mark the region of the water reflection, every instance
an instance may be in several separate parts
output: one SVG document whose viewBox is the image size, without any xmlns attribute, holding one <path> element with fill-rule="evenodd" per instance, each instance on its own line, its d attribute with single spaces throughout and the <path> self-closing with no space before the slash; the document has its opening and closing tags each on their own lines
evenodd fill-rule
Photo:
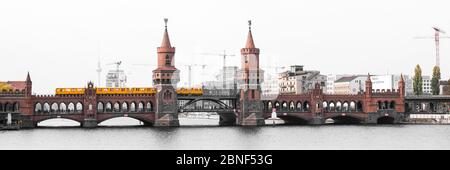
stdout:
<svg viewBox="0 0 450 170">
<path fill-rule="evenodd" d="M 230 127 L 184 127 L 172 128 L 150 127 L 101 127 L 93 129 L 73 128 L 43 128 L 15 131 L 0 131 L 0 149 L 450 149 L 450 126 L 440 125 L 384 125 L 380 126 L 346 125 L 327 125 L 325 126 L 284 126 L 242 127 L 238 126 Z"/>
</svg>

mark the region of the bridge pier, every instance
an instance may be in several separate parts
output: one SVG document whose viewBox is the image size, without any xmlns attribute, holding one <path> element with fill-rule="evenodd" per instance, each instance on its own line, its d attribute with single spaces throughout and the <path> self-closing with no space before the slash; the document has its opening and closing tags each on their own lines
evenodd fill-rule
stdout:
<svg viewBox="0 0 450 170">
<path fill-rule="evenodd" d="M 236 125 L 236 117 L 234 112 L 221 112 L 217 114 L 221 115 L 219 117 L 220 121 L 219 119 L 219 125 L 222 126 L 231 126 Z"/>
<path fill-rule="evenodd" d="M 157 127 L 165 127 L 176 126 L 180 126 L 178 118 L 178 116 L 175 116 L 171 114 L 166 114 L 160 118 L 155 120 L 154 126 Z"/>
<path fill-rule="evenodd" d="M 313 117 L 308 123 L 311 125 L 321 125 L 325 124 L 325 120 L 326 122 L 325 118 L 321 117 Z"/>
<path fill-rule="evenodd" d="M 37 124 L 33 122 L 32 118 L 29 116 L 21 116 L 19 122 L 20 120 L 20 128 L 33 128 L 37 127 Z"/>
<path fill-rule="evenodd" d="M 252 113 L 246 117 L 240 115 L 237 121 L 239 125 L 246 126 L 258 126 L 265 125 L 265 120 L 262 116 L 262 113 Z"/>
<path fill-rule="evenodd" d="M 402 122 L 404 118 L 402 113 L 399 113 L 394 110 L 378 110 L 377 112 L 369 113 L 367 119 L 365 123 L 370 124 L 377 124 L 379 119 L 385 117 L 389 117 L 393 119 L 393 124 L 401 123 Z"/>
<path fill-rule="evenodd" d="M 86 128 L 94 128 L 98 126 L 97 120 L 95 119 L 90 118 L 88 119 L 83 119 L 85 120 L 81 123 L 81 127 Z"/>
</svg>

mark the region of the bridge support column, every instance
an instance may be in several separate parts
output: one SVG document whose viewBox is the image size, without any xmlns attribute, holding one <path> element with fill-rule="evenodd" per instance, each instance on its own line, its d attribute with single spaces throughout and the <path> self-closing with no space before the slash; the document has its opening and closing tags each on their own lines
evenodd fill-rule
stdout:
<svg viewBox="0 0 450 170">
<path fill-rule="evenodd" d="M 378 110 L 377 112 L 369 113 L 366 121 L 367 124 L 376 124 L 378 123 L 378 119 L 384 117 L 388 117 L 393 118 L 393 122 L 391 122 L 395 124 L 400 123 L 402 123 L 404 120 L 404 115 L 393 110 Z"/>
<path fill-rule="evenodd" d="M 243 126 L 256 126 L 265 125 L 265 121 L 262 117 L 262 113 L 251 113 L 249 116 L 245 117 L 243 117 L 239 120 L 238 121 L 239 124 Z"/>
<path fill-rule="evenodd" d="M 326 122 L 325 118 L 321 117 L 313 117 L 308 123 L 312 125 L 321 125 L 325 124 L 325 120 Z"/>
<path fill-rule="evenodd" d="M 221 112 L 217 114 L 221 115 L 220 116 L 219 125 L 222 126 L 229 126 L 236 125 L 236 116 L 234 112 Z"/>
<path fill-rule="evenodd" d="M 29 116 L 21 116 L 19 122 L 20 120 L 20 128 L 33 128 L 37 127 L 37 124 L 34 122 L 33 121 L 31 117 Z"/>
<path fill-rule="evenodd" d="M 158 127 L 173 126 L 179 126 L 178 113 L 179 115 L 178 108 L 178 100 L 176 91 L 174 86 L 165 84 L 161 84 L 156 86 L 157 90 L 156 97 L 156 107 L 155 121 L 154 126 Z"/>
<path fill-rule="evenodd" d="M 95 119 L 84 119 L 84 121 L 81 126 L 84 128 L 94 128 L 98 126 L 97 120 Z"/>
<path fill-rule="evenodd" d="M 158 127 L 171 126 L 180 126 L 178 118 L 178 116 L 174 116 L 173 114 L 165 114 L 165 115 L 155 120 L 154 126 Z"/>
<path fill-rule="evenodd" d="M 237 122 L 237 124 L 244 126 L 254 126 L 265 125 L 265 120 L 263 117 L 262 107 L 262 102 L 259 100 L 249 101 L 251 100 L 241 100 L 241 111 L 238 115 Z"/>
</svg>

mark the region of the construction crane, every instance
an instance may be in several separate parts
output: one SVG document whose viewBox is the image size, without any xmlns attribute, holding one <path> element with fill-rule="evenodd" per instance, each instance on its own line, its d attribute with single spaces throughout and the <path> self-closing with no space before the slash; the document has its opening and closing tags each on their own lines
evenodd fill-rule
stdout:
<svg viewBox="0 0 450 170">
<path fill-rule="evenodd" d="M 440 36 L 441 32 L 443 34 L 445 34 L 445 31 L 437 27 L 432 27 L 435 32 L 435 35 L 433 36 L 413 37 L 416 39 L 435 39 L 436 53 L 436 63 L 435 63 L 437 67 L 440 67 L 440 51 L 439 47 L 440 39 L 443 38 L 450 38 L 450 37 L 446 36 Z"/>
<path fill-rule="evenodd" d="M 201 66 L 202 68 L 202 73 L 207 65 L 206 64 L 200 65 L 202 64 L 184 64 L 183 66 L 189 67 L 188 68 L 188 79 L 189 87 L 192 87 L 192 67 Z"/>
<path fill-rule="evenodd" d="M 116 70 L 119 70 L 119 68 L 122 63 L 121 61 L 119 61 L 115 62 L 106 64 L 107 66 L 112 65 L 116 65 Z"/>
<path fill-rule="evenodd" d="M 122 61 L 119 61 L 115 62 L 106 64 L 106 66 L 112 65 L 116 65 L 116 69 L 115 72 L 111 72 L 112 70 L 108 73 L 107 78 L 107 88 L 108 86 L 117 87 L 124 87 L 127 80 L 126 79 L 125 72 L 124 74 L 123 70 L 120 70 L 120 66 L 122 63 Z M 108 84 L 113 83 L 115 84 L 113 85 L 108 85 Z"/>
<path fill-rule="evenodd" d="M 228 57 L 237 56 L 235 55 L 231 55 L 227 54 L 225 50 L 224 49 L 223 53 L 199 53 L 202 55 L 218 56 L 224 57 L 223 58 L 223 88 L 226 88 L 226 58 Z"/>
</svg>

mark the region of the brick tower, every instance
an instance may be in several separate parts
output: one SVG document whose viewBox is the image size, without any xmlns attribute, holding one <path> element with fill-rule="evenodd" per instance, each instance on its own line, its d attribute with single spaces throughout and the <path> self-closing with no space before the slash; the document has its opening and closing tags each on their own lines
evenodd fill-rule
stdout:
<svg viewBox="0 0 450 170">
<path fill-rule="evenodd" d="M 240 95 L 240 107 L 238 113 L 237 124 L 242 125 L 264 125 L 264 120 L 262 111 L 263 105 L 261 99 L 261 87 L 260 85 L 263 81 L 264 73 L 259 67 L 259 57 L 260 49 L 255 47 L 251 30 L 251 21 L 249 21 L 249 30 L 247 40 L 245 47 L 241 49 L 241 68 L 237 78 L 239 83 Z"/>
<path fill-rule="evenodd" d="M 372 91 L 373 91 L 372 87 L 372 83 L 370 74 L 368 73 L 367 79 L 365 83 L 365 106 L 363 108 L 364 112 L 368 113 L 371 112 L 376 112 L 378 106 L 376 105 L 376 101 L 373 101 L 372 98 Z"/>
<path fill-rule="evenodd" d="M 31 78 L 29 73 L 28 73 L 26 78 L 25 85 L 25 93 L 24 100 L 20 102 L 20 112 L 23 114 L 28 115 L 32 115 L 34 111 L 33 109 L 32 94 L 32 83 Z"/>
<path fill-rule="evenodd" d="M 178 106 L 177 101 L 176 86 L 179 81 L 179 70 L 175 66 L 175 62 L 174 58 L 175 52 L 175 47 L 172 47 L 170 41 L 167 28 L 167 23 L 168 19 L 164 19 L 165 23 L 165 29 L 163 38 L 161 46 L 157 48 L 157 52 L 158 56 L 157 63 L 158 63 L 157 67 L 153 72 L 153 84 L 157 90 L 156 97 L 156 108 L 155 122 L 154 126 L 179 126 L 178 115 Z"/>
<path fill-rule="evenodd" d="M 94 88 L 94 84 L 92 82 L 88 82 L 87 87 L 85 91 L 83 102 L 84 106 L 83 105 L 84 121 L 82 122 L 82 126 L 85 127 L 90 128 L 97 127 L 98 124 L 97 119 L 97 101 L 96 88 Z"/>
</svg>

